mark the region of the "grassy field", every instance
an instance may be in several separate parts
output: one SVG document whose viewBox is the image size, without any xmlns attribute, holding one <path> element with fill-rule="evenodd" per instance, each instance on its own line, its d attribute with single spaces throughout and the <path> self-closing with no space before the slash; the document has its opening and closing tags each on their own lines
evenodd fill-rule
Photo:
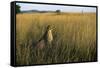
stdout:
<svg viewBox="0 0 100 68">
<path fill-rule="evenodd" d="M 40 64 L 58 63 L 73 62 L 78 62 L 91 61 L 95 61 L 97 60 L 96 49 L 96 14 L 94 13 L 63 13 L 59 14 L 53 13 L 25 13 L 21 14 L 17 14 L 16 17 L 16 52 L 16 64 L 19 65 L 23 65 Z M 47 24 L 48 25 L 52 25 L 53 31 L 53 36 L 54 38 L 52 44 L 52 48 L 47 47 L 42 50 L 37 50 L 32 43 L 34 43 L 38 41 L 43 35 L 46 29 Z M 46 46 L 48 46 L 47 44 Z"/>
</svg>

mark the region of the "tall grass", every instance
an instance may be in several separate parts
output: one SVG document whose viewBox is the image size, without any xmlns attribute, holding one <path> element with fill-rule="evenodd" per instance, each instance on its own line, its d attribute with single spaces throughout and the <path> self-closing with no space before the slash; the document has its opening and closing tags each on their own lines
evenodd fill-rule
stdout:
<svg viewBox="0 0 100 68">
<path fill-rule="evenodd" d="M 22 14 L 17 14 L 16 17 L 16 36 L 17 34 L 16 41 L 16 64 L 19 65 L 23 65 L 40 64 L 58 63 L 71 62 L 78 62 L 91 61 L 95 61 L 97 60 L 96 49 L 96 14 L 94 13 L 83 13 L 85 14 L 77 13 L 63 13 L 59 15 L 60 14 L 50 13 L 28 13 L 24 13 Z M 35 44 L 43 35 L 46 29 L 47 24 L 52 25 L 53 31 L 53 36 L 54 38 L 51 47 L 48 46 L 50 45 L 46 45 L 45 49 L 39 50 L 36 48 L 35 49 Z"/>
</svg>

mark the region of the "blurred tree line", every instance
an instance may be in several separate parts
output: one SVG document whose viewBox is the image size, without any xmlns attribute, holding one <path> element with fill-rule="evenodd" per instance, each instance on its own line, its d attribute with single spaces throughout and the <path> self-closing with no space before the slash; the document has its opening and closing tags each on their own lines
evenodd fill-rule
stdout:
<svg viewBox="0 0 100 68">
<path fill-rule="evenodd" d="M 16 14 L 21 12 L 20 7 L 19 5 L 16 5 Z"/>
</svg>

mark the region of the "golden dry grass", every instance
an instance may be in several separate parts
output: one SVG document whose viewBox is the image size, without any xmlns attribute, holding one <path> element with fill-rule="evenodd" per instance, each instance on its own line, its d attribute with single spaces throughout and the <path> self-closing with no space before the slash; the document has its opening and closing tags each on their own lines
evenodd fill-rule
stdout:
<svg viewBox="0 0 100 68">
<path fill-rule="evenodd" d="M 18 65 L 22 65 L 39 64 L 57 63 L 72 62 L 78 62 L 91 61 L 95 61 L 97 60 L 96 49 L 96 14 L 94 13 L 82 13 L 84 14 L 78 13 L 63 13 L 59 14 L 53 13 L 24 13 L 22 14 L 17 14 L 16 17 L 16 36 L 17 34 L 16 41 L 16 64 Z M 52 25 L 53 31 L 53 35 L 54 39 L 52 44 L 52 48 L 49 48 L 49 47 L 42 50 L 38 50 L 33 47 L 36 46 L 32 43 L 36 43 L 43 35 L 45 31 L 45 29 L 48 24 L 51 25 Z"/>
</svg>

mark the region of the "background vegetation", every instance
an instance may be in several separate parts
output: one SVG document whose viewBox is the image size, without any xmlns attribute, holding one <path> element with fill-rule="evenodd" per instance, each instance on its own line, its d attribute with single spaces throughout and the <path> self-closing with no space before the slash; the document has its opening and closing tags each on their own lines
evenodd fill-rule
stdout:
<svg viewBox="0 0 100 68">
<path fill-rule="evenodd" d="M 16 5 L 16 13 L 20 13 L 21 12 L 20 7 L 19 5 Z"/>
<path fill-rule="evenodd" d="M 54 13 L 24 13 L 22 14 L 17 14 L 16 17 L 16 37 L 16 61 L 17 65 L 22 65 L 39 64 L 43 64 L 56 63 L 73 62 L 78 62 L 91 61 L 95 61 L 97 60 L 96 47 L 96 14 L 94 13 L 62 13 L 58 14 Z M 35 46 L 34 43 L 36 43 L 43 35 L 46 29 L 47 24 L 52 25 L 53 31 L 53 35 L 54 39 L 52 45 L 51 45 L 52 47 L 50 49 L 48 45 L 45 46 L 48 46 L 43 49 L 44 50 L 39 50 L 34 47 Z"/>
</svg>

